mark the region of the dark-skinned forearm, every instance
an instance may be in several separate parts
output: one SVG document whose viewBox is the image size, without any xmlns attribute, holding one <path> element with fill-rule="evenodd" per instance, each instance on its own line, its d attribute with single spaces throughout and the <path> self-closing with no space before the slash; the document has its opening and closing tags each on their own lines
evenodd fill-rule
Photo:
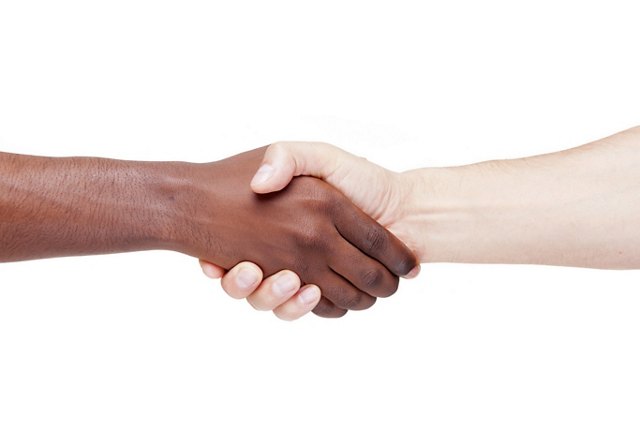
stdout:
<svg viewBox="0 0 640 445">
<path fill-rule="evenodd" d="M 110 253 L 157 249 L 175 249 L 176 231 L 174 197 L 175 188 L 181 181 L 179 173 L 187 164 L 168 162 L 139 162 L 85 157 L 51 158 L 0 153 L 0 262 L 63 256 Z"/>
</svg>

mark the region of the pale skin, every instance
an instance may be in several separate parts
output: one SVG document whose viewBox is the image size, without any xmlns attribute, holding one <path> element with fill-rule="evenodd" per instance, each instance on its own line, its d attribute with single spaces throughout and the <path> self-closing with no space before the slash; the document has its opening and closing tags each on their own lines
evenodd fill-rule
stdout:
<svg viewBox="0 0 640 445">
<path fill-rule="evenodd" d="M 341 191 L 359 207 L 388 229 L 415 251 L 421 263 L 477 263 L 538 264 L 606 269 L 640 269 L 640 127 L 635 127 L 606 138 L 564 151 L 519 159 L 489 161 L 476 164 L 444 168 L 424 168 L 397 174 L 328 144 L 313 142 L 279 142 L 270 146 L 250 187 L 258 194 L 283 189 L 294 176 L 306 175 L 321 178 Z M 297 286 L 286 292 L 278 292 L 278 282 L 298 279 L 293 272 L 283 271 L 266 278 L 255 264 L 244 262 L 228 271 L 202 260 L 203 273 L 212 278 L 222 277 L 222 286 L 233 298 L 246 299 L 258 310 L 271 310 L 282 319 L 291 320 L 301 317 L 313 308 L 314 301 L 300 302 Z M 417 268 L 408 277 L 417 276 Z"/>
</svg>

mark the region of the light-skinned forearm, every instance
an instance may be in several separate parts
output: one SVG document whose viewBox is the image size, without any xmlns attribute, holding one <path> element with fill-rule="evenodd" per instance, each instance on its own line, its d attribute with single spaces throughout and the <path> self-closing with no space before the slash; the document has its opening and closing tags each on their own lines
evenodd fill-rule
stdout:
<svg viewBox="0 0 640 445">
<path fill-rule="evenodd" d="M 492 161 L 452 168 L 427 168 L 401 174 L 403 184 L 407 184 L 403 214 L 403 227 L 417 243 L 415 247 L 422 262 L 501 263 L 522 263 L 604 268 L 640 268 L 640 127 L 574 149 L 521 159 Z"/>
</svg>

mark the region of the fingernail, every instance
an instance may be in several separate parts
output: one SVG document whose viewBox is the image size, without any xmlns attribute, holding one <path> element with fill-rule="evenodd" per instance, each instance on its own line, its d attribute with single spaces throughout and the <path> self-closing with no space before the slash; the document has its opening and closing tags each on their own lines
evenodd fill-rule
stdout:
<svg viewBox="0 0 640 445">
<path fill-rule="evenodd" d="M 301 303 L 305 305 L 307 305 L 315 301 L 317 301 L 318 295 L 318 289 L 314 287 L 308 287 L 301 292 L 298 297 Z"/>
<path fill-rule="evenodd" d="M 255 272 L 250 268 L 246 267 L 242 267 L 238 272 L 236 278 L 236 282 L 238 286 L 242 289 L 247 289 L 251 287 L 256 284 L 259 278 Z"/>
<path fill-rule="evenodd" d="M 286 296 L 291 294 L 296 291 L 298 286 L 298 282 L 290 273 L 286 273 L 277 279 L 273 285 L 274 291 L 280 296 Z"/>
<path fill-rule="evenodd" d="M 271 165 L 267 164 L 263 164 L 257 171 L 252 180 L 250 184 L 254 186 L 259 185 L 265 182 L 272 177 L 275 170 Z"/>
<path fill-rule="evenodd" d="M 421 266 L 419 265 L 415 266 L 410 272 L 403 277 L 403 278 L 407 279 L 411 279 L 417 277 L 421 270 Z"/>
</svg>

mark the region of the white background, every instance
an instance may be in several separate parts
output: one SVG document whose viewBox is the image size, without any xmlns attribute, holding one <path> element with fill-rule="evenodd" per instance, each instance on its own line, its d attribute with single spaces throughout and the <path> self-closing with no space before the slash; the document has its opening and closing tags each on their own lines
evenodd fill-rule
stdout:
<svg viewBox="0 0 640 445">
<path fill-rule="evenodd" d="M 403 283 L 398 294 L 366 311 L 331 321 L 310 316 L 290 324 L 225 296 L 217 284 L 202 277 L 196 260 L 166 251 L 0 264 L 0 444 L 225 443 L 366 443 L 441 444 L 638 443 L 640 439 L 640 298 L 638 293 L 640 273 L 521 266 L 425 265 L 420 279 Z M 0 150 L 45 155 L 90 155 L 131 159 L 209 161 L 279 140 L 325 140 L 396 170 L 528 155 L 572 147 L 640 123 L 640 29 L 633 3 L 539 1 L 526 6 L 507 1 L 389 2 L 247 2 L 141 1 L 0 1 Z"/>
</svg>

